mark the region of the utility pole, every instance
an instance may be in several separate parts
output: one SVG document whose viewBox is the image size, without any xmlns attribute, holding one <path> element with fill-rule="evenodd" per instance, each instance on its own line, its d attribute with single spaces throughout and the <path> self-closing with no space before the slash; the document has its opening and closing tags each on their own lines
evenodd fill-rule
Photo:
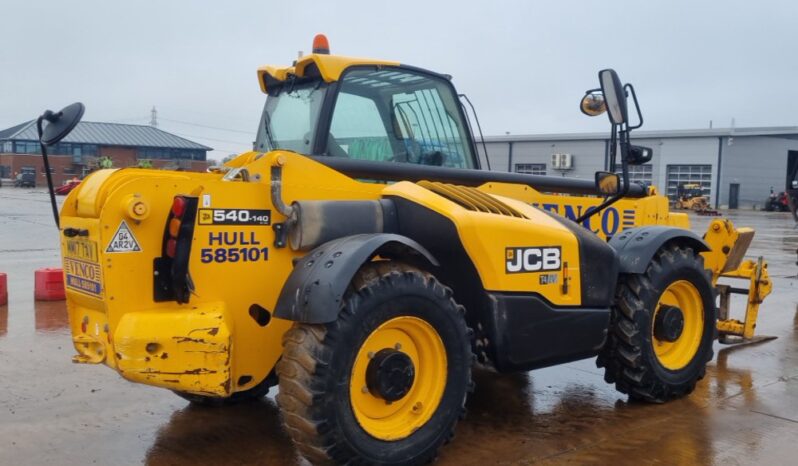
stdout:
<svg viewBox="0 0 798 466">
<path fill-rule="evenodd" d="M 157 117 L 157 110 L 155 106 L 153 106 L 151 110 L 151 115 L 150 126 L 156 127 L 158 126 Z"/>
</svg>

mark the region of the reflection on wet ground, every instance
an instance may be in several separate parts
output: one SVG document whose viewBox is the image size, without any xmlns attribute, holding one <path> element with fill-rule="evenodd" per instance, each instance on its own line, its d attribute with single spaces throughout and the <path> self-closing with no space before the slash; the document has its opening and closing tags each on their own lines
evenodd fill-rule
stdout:
<svg viewBox="0 0 798 466">
<path fill-rule="evenodd" d="M 34 309 L 35 317 L 35 328 L 37 332 L 52 332 L 67 329 L 69 325 L 68 314 L 66 308 L 65 301 L 36 301 Z"/>
<path fill-rule="evenodd" d="M 2 337 L 7 333 L 8 319 L 8 305 L 0 306 L 0 337 Z"/>
<path fill-rule="evenodd" d="M 187 406 L 174 412 L 166 423 L 157 431 L 155 440 L 146 453 L 145 462 L 151 465 L 193 464 L 275 464 L 286 465 L 298 463 L 291 441 L 280 425 L 280 420 L 277 406 L 271 398 L 243 406 L 235 406 L 221 410 Z"/>
<path fill-rule="evenodd" d="M 458 426 L 455 440 L 442 450 L 438 465 L 499 464 L 712 464 L 792 464 L 798 449 L 798 285 L 795 262 L 798 239 L 788 216 L 734 213 L 736 224 L 753 226 L 758 230 L 750 254 L 767 256 L 776 288 L 761 309 L 758 334 L 779 336 L 775 341 L 740 347 L 715 346 L 716 356 L 703 380 L 689 397 L 660 406 L 629 402 L 604 381 L 592 360 L 520 374 L 500 375 L 484 370 L 475 371 L 476 391 L 468 401 L 468 417 Z M 106 367 L 72 365 L 67 316 L 63 302 L 33 303 L 33 269 L 58 263 L 56 250 L 35 253 L 0 253 L 0 270 L 9 273 L 10 305 L 0 308 L 0 464 L 49 464 L 163 465 L 244 464 L 287 465 L 302 464 L 280 424 L 280 417 L 272 397 L 251 405 L 219 409 L 196 408 L 164 390 L 128 383 Z M 7 244 L 19 235 L 27 250 L 58 242 L 55 232 L 11 233 L 3 224 L 8 218 L 0 216 L 0 240 Z M 695 231 L 702 231 L 711 219 L 694 218 Z M 40 222 L 47 225 L 48 205 L 43 201 Z M 0 213 L 15 206 L 4 205 L 0 189 Z"/>
</svg>

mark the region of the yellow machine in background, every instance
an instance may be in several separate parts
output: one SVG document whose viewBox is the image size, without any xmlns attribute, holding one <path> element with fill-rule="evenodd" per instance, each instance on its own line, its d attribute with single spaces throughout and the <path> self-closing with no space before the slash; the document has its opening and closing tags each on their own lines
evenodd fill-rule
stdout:
<svg viewBox="0 0 798 466">
<path fill-rule="evenodd" d="M 687 214 L 669 212 L 667 197 L 629 181 L 628 166 L 650 161 L 651 150 L 630 144 L 629 133 L 643 124 L 632 85 L 622 84 L 612 69 L 599 72 L 601 88 L 588 91 L 581 108 L 588 115 L 608 114 L 612 129 L 610 167 L 593 181 L 482 171 L 468 118 L 448 76 L 394 62 L 329 55 L 327 40 L 318 36 L 313 52 L 288 67 L 262 67 L 257 76 L 267 99 L 254 148 L 206 174 L 132 168 L 99 170 L 86 178 L 67 198 L 61 211 L 61 241 L 75 362 L 108 365 L 130 381 L 167 388 L 198 404 L 222 404 L 259 398 L 279 382 L 278 400 L 287 429 L 302 454 L 313 462 L 416 464 L 432 460 L 464 412 L 474 358 L 503 372 L 528 370 L 595 356 L 608 381 L 633 398 L 660 403 L 689 394 L 704 374 L 716 332 L 752 339 L 758 307 L 771 288 L 764 261 L 742 261 L 754 232 L 719 219 L 702 238 L 690 231 Z M 748 279 L 748 305 L 744 321 L 731 320 L 727 305 L 718 321 L 714 295 L 738 291 L 717 284 L 724 277 Z M 53 145 L 80 116 L 49 114 Z M 630 125 L 626 98 L 631 94 L 640 122 Z"/>
<path fill-rule="evenodd" d="M 709 205 L 708 198 L 704 195 L 700 184 L 695 183 L 681 184 L 678 186 L 676 199 L 673 206 L 677 209 L 685 210 L 702 211 L 709 209 Z"/>
</svg>

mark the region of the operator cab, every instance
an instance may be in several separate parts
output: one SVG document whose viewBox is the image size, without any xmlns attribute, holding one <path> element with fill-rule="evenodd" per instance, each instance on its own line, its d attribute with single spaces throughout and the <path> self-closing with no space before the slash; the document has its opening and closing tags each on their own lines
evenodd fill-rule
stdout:
<svg viewBox="0 0 798 466">
<path fill-rule="evenodd" d="M 359 160 L 407 163 L 430 166 L 471 169 L 479 167 L 473 142 L 463 111 L 454 88 L 447 77 L 433 72 L 398 64 L 359 64 L 353 59 L 347 59 L 336 80 L 320 72 L 330 61 L 344 58 L 326 55 L 314 48 L 314 54 L 304 58 L 304 67 L 297 64 L 280 81 L 269 74 L 270 69 L 261 72 L 262 85 L 268 94 L 253 150 L 266 152 L 278 149 L 289 150 L 306 155 L 338 157 Z"/>
</svg>

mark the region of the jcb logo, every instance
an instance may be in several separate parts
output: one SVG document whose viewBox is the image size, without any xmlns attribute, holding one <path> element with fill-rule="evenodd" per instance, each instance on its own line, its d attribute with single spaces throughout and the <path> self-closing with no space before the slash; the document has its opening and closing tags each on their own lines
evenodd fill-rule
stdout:
<svg viewBox="0 0 798 466">
<path fill-rule="evenodd" d="M 518 273 L 560 270 L 561 266 L 561 247 L 516 247 L 514 248 L 506 248 L 506 273 Z"/>
</svg>

